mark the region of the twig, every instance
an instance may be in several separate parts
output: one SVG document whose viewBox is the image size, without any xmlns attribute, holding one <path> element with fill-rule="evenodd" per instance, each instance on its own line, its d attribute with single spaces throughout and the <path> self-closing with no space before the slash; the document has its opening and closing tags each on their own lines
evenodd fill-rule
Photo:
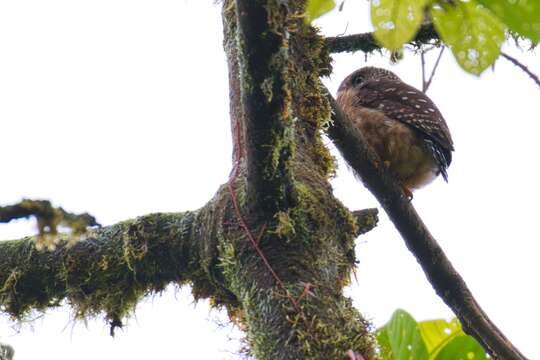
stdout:
<svg viewBox="0 0 540 360">
<path fill-rule="evenodd" d="M 520 62 L 520 61 L 513 57 L 501 51 L 501 55 L 508 60 L 518 67 L 527 74 L 528 74 L 531 79 L 540 87 L 540 80 L 538 76 L 528 69 L 529 68 Z"/>
<path fill-rule="evenodd" d="M 425 77 L 425 64 L 424 51 L 421 51 L 420 56 L 421 54 L 422 70 L 422 91 L 425 93 L 428 89 L 432 81 L 439 64 L 440 61 L 445 48 L 446 47 L 442 46 L 429 78 L 426 82 Z"/>
<path fill-rule="evenodd" d="M 297 304 L 299 304 L 305 296 L 309 295 L 307 294 L 313 295 L 310 291 L 311 288 L 315 286 L 314 285 L 310 283 L 306 283 L 305 285 L 304 283 L 304 288 L 301 294 L 296 301 Z"/>
<path fill-rule="evenodd" d="M 425 77 L 425 52 L 423 51 L 420 52 L 421 65 L 422 83 L 422 92 L 424 92 L 425 93 L 427 89 L 427 83 Z"/>
<path fill-rule="evenodd" d="M 328 134 L 349 164 L 360 176 L 365 185 L 378 200 L 387 213 L 404 240 L 409 250 L 413 253 L 436 292 L 453 311 L 460 320 L 465 331 L 479 341 L 493 359 L 516 360 L 526 359 L 492 322 L 479 306 L 466 284 L 444 253 L 408 200 L 395 180 L 381 164 L 374 152 L 368 146 L 361 133 L 341 110 L 331 95 L 327 94 L 333 110 L 333 123 L 328 130 Z"/>
<path fill-rule="evenodd" d="M 426 85 L 424 93 L 425 91 L 426 93 L 432 81 L 438 66 L 443 54 L 445 48 L 446 47 L 442 46 L 437 59 L 433 68 L 429 79 Z"/>
</svg>

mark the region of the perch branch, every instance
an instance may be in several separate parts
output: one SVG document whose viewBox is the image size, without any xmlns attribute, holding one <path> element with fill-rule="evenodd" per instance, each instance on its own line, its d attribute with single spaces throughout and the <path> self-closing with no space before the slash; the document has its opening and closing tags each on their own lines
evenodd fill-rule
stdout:
<svg viewBox="0 0 540 360">
<path fill-rule="evenodd" d="M 360 176 L 366 187 L 373 193 L 387 213 L 404 240 L 409 250 L 413 253 L 436 292 L 453 311 L 460 320 L 465 331 L 479 341 L 493 359 L 516 360 L 525 358 L 490 320 L 477 303 L 464 281 L 448 259 L 394 179 L 389 174 L 373 152 L 367 145 L 360 132 L 340 109 L 332 96 L 328 95 L 333 111 L 333 124 L 328 130 L 328 134 L 349 164 Z"/>
</svg>

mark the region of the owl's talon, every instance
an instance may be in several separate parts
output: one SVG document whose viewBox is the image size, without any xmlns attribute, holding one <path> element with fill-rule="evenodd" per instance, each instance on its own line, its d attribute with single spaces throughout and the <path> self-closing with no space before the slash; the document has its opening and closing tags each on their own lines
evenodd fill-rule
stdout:
<svg viewBox="0 0 540 360">
<path fill-rule="evenodd" d="M 404 186 L 402 186 L 402 189 L 406 197 L 409 202 L 412 201 L 413 197 L 413 194 L 411 190 Z"/>
</svg>

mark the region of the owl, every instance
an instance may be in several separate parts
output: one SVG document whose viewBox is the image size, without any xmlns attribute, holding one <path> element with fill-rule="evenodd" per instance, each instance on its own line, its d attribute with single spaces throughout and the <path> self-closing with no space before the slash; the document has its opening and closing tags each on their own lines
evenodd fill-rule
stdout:
<svg viewBox="0 0 540 360">
<path fill-rule="evenodd" d="M 430 183 L 441 173 L 444 180 L 448 181 L 447 169 L 452 160 L 453 142 L 447 125 L 442 115 L 433 102 L 421 91 L 403 82 L 392 72 L 385 69 L 372 67 L 364 67 L 355 71 L 343 80 L 338 90 L 337 101 L 343 111 L 354 123 L 362 133 L 366 141 L 401 184 L 407 196 L 412 197 L 412 191 Z"/>
</svg>

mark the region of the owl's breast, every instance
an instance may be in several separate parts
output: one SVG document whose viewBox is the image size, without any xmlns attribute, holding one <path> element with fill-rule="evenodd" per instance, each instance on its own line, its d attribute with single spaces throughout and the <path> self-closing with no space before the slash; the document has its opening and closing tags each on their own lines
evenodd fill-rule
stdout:
<svg viewBox="0 0 540 360">
<path fill-rule="evenodd" d="M 355 106 L 343 106 L 343 109 L 360 130 L 368 143 L 378 155 L 383 162 L 405 187 L 409 189 L 417 189 L 431 182 L 439 174 L 439 168 L 433 156 L 426 146 L 422 135 L 417 131 L 403 123 L 385 116 L 381 111 Z"/>
</svg>

